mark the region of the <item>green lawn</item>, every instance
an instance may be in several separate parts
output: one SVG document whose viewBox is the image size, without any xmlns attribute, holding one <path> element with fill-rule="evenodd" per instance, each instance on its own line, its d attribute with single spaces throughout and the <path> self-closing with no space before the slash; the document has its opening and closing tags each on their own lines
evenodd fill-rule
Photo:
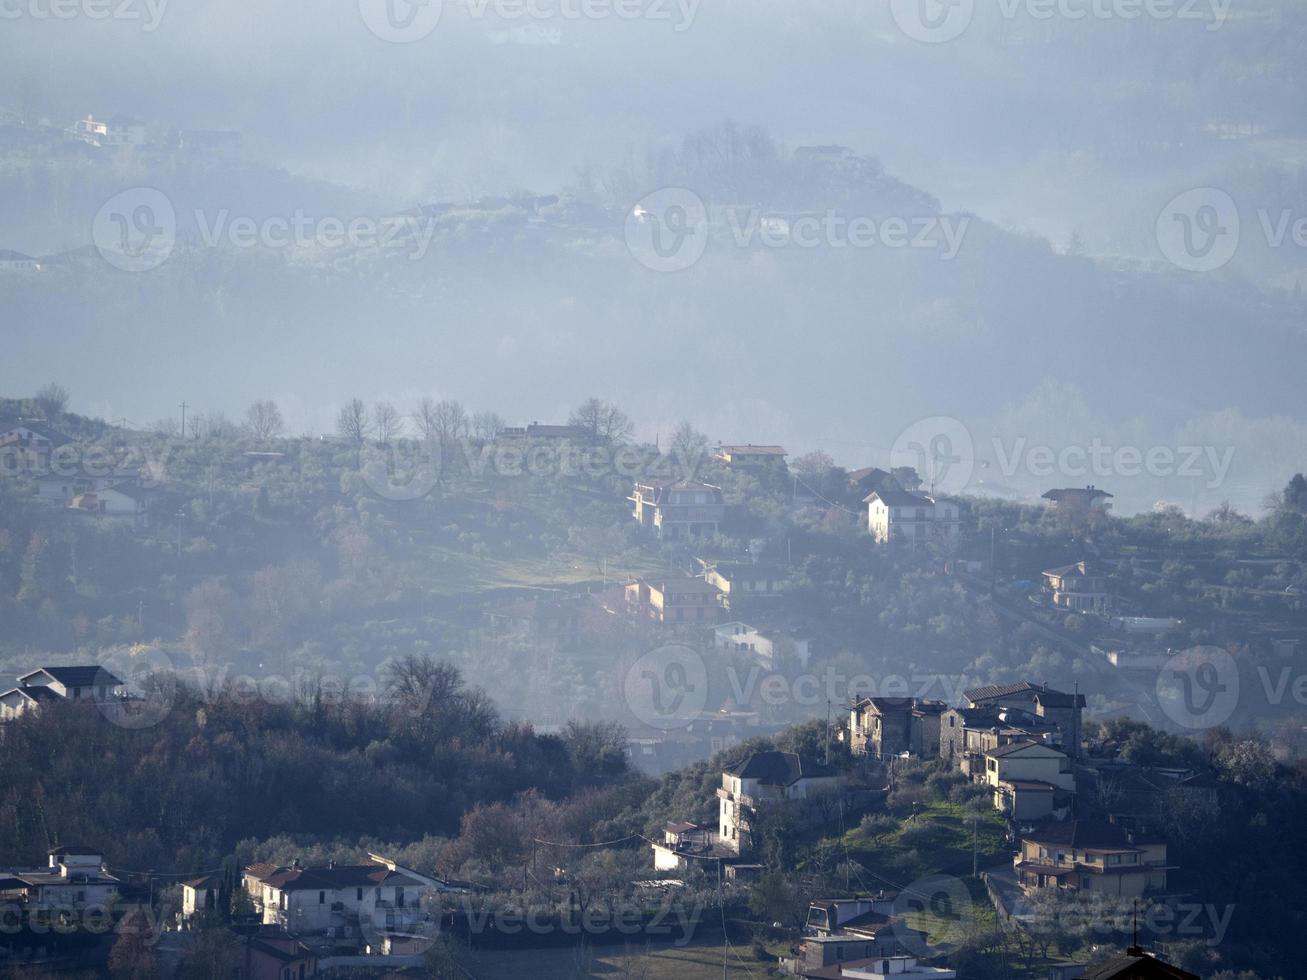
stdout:
<svg viewBox="0 0 1307 980">
<path fill-rule="evenodd" d="M 600 587 L 605 577 L 592 558 L 565 551 L 546 557 L 519 557 L 509 558 L 479 557 L 457 549 L 432 547 L 423 568 L 423 583 L 433 594 L 450 596 L 512 587 L 561 588 L 590 583 Z M 639 553 L 609 560 L 605 580 L 611 585 L 621 583 L 633 576 L 666 571 L 665 565 L 644 554 Z"/>
</svg>

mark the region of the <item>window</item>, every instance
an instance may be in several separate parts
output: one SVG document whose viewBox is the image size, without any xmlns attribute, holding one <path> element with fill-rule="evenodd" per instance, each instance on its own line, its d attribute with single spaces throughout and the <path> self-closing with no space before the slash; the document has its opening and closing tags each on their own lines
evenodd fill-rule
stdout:
<svg viewBox="0 0 1307 980">
<path fill-rule="evenodd" d="M 321 905 L 325 904 L 325 891 L 319 891 L 319 904 Z"/>
<path fill-rule="evenodd" d="M 363 889 L 360 887 L 356 889 L 356 901 L 361 902 L 363 899 Z"/>
</svg>

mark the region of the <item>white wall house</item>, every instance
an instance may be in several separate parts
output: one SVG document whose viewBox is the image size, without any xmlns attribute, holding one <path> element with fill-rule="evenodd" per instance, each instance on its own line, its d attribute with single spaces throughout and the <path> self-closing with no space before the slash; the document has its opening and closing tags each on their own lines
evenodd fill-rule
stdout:
<svg viewBox="0 0 1307 980">
<path fill-rule="evenodd" d="M 42 667 L 18 677 L 18 686 L 0 694 L 0 721 L 8 721 L 49 701 L 66 700 L 104 704 L 119 702 L 126 696 L 123 681 L 102 667 L 95 665 L 62 667 Z"/>
<path fill-rule="evenodd" d="M 776 666 L 778 659 L 792 658 L 806 668 L 810 658 L 809 642 L 780 631 L 768 630 L 764 631 L 745 623 L 737 621 L 720 625 L 714 629 L 714 644 L 717 649 L 750 653 L 765 667 L 771 669 Z"/>
<path fill-rule="evenodd" d="M 23 904 L 28 909 L 45 909 L 59 911 L 75 911 L 91 908 L 102 908 L 118 897 L 120 880 L 107 872 L 101 852 L 93 848 L 66 845 L 49 850 L 47 867 L 41 869 L 0 871 L 0 897 Z"/>
<path fill-rule="evenodd" d="M 751 833 L 752 821 L 760 808 L 787 801 L 807 799 L 821 794 L 838 792 L 840 779 L 834 770 L 810 757 L 794 753 L 770 751 L 751 754 L 740 763 L 722 772 L 722 786 L 718 790 L 720 843 L 735 854 L 749 851 L 753 844 Z"/>
<path fill-rule="evenodd" d="M 959 506 L 956 502 L 911 491 L 885 489 L 869 494 L 864 501 L 868 506 L 868 528 L 875 542 L 917 548 L 933 542 L 946 544 L 960 537 L 961 526 Z"/>
<path fill-rule="evenodd" d="M 295 934 L 326 933 L 333 929 L 345 934 L 361 926 L 379 931 L 414 929 L 426 914 L 422 907 L 423 900 L 437 892 L 437 888 L 419 878 L 381 863 L 347 866 L 331 864 L 324 867 L 282 867 L 265 864 L 251 865 L 244 870 L 243 885 L 265 925 L 280 926 Z"/>
<path fill-rule="evenodd" d="M 11 250 L 0 250 L 0 273 L 30 273 L 39 272 L 41 268 L 39 261 L 30 255 Z"/>
</svg>

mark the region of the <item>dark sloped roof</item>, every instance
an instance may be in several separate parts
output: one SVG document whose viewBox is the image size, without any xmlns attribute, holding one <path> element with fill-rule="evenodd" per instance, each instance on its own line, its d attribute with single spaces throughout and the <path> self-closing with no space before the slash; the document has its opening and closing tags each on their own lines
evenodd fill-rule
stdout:
<svg viewBox="0 0 1307 980">
<path fill-rule="evenodd" d="M 756 779 L 767 785 L 790 785 L 803 778 L 816 778 L 834 776 L 835 770 L 808 756 L 787 752 L 770 751 L 751 754 L 740 763 L 725 770 L 730 774 L 745 779 Z"/>
<path fill-rule="evenodd" d="M 873 492 L 863 499 L 868 503 L 875 499 L 879 499 L 888 506 L 931 506 L 934 502 L 924 494 L 887 487 L 883 487 L 881 490 Z"/>
<path fill-rule="evenodd" d="M 1083 849 L 1133 849 L 1133 845 L 1122 828 L 1104 821 L 1092 820 L 1074 820 L 1069 822 L 1051 824 L 1045 828 L 1023 835 L 1026 840 L 1041 844 L 1051 844 Z"/>
<path fill-rule="evenodd" d="M 1066 498 L 1113 498 L 1112 494 L 1094 487 L 1084 488 L 1061 488 L 1051 489 L 1042 494 L 1042 499 L 1057 501 Z"/>
<path fill-rule="evenodd" d="M 36 261 L 32 256 L 12 250 L 0 249 L 0 261 Z"/>
<path fill-rule="evenodd" d="M 1118 955 L 1098 966 L 1084 971 L 1077 980 L 1114 980 L 1114 978 L 1164 978 L 1164 980 L 1200 980 L 1198 975 L 1190 973 L 1150 955 L 1138 946 L 1131 946 L 1124 953 Z"/>
<path fill-rule="evenodd" d="M 86 665 L 84 666 L 50 667 L 41 667 L 18 678 L 20 684 L 35 674 L 43 671 L 67 687 L 121 686 L 123 681 L 99 665 Z"/>
<path fill-rule="evenodd" d="M 48 855 L 53 856 L 61 856 L 65 855 L 78 856 L 100 856 L 102 853 L 99 849 L 87 847 L 82 845 L 62 845 L 48 850 Z"/>
<path fill-rule="evenodd" d="M 185 887 L 189 887 L 193 889 L 204 890 L 216 888 L 221 886 L 223 882 L 223 875 L 218 873 L 204 875 L 181 883 Z"/>
<path fill-rule="evenodd" d="M 268 885 L 284 891 L 325 890 L 356 887 L 391 886 L 419 886 L 422 882 L 400 872 L 393 871 L 383 865 L 368 865 L 302 868 L 277 868 L 272 873 L 259 878 Z"/>
<path fill-rule="evenodd" d="M 1003 757 L 1034 747 L 1039 747 L 1056 751 L 1061 751 L 1042 743 L 1031 740 L 1019 740 L 987 750 L 984 754 L 988 756 Z"/>
<path fill-rule="evenodd" d="M 1046 685 L 1033 684 L 1024 680 L 1014 683 L 982 686 L 964 691 L 964 697 L 970 702 L 980 702 L 1010 696 L 1014 694 L 1030 692 L 1034 694 L 1038 700 L 1051 707 L 1068 707 L 1074 704 L 1084 707 L 1084 696 L 1057 691 Z"/>
</svg>

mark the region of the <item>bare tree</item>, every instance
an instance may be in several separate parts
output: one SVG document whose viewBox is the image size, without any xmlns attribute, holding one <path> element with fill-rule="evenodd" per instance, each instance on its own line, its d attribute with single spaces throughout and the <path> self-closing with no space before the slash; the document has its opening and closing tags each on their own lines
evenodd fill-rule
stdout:
<svg viewBox="0 0 1307 980">
<path fill-rule="evenodd" d="M 373 426 L 365 405 L 359 398 L 353 398 L 342 407 L 338 415 L 337 428 L 340 435 L 355 445 L 356 448 L 361 448 L 370 436 Z"/>
<path fill-rule="evenodd" d="M 423 441 L 430 442 L 436 438 L 436 401 L 428 397 L 421 400 L 411 415 L 419 435 Z"/>
<path fill-rule="evenodd" d="M 246 414 L 246 426 L 254 438 L 260 440 L 268 440 L 281 434 L 284 429 L 284 421 L 279 409 L 275 402 L 271 400 L 259 400 L 250 405 Z"/>
<path fill-rule="evenodd" d="M 70 396 L 66 388 L 53 382 L 44 386 L 36 392 L 34 400 L 46 419 L 51 420 L 62 414 L 66 409 Z"/>
<path fill-rule="evenodd" d="M 206 418 L 203 413 L 197 412 L 193 412 L 187 419 L 187 427 L 190 437 L 197 440 L 201 438 L 206 432 Z"/>
<path fill-rule="evenodd" d="M 592 441 L 599 443 L 619 442 L 629 438 L 634 429 L 634 425 L 628 416 L 617 407 L 598 398 L 591 397 L 581 404 L 569 417 L 568 424 L 583 429 Z"/>
<path fill-rule="evenodd" d="M 436 402 L 428 397 L 420 403 L 413 416 L 424 439 L 439 441 L 442 447 L 465 437 L 470 433 L 471 422 L 463 406 L 457 400 L 444 400 Z"/>
<path fill-rule="evenodd" d="M 696 429 L 690 421 L 686 420 L 680 423 L 672 433 L 670 443 L 670 451 L 679 461 L 693 464 L 696 469 L 708 449 L 708 438 Z"/>
<path fill-rule="evenodd" d="M 494 440 L 506 425 L 503 419 L 498 413 L 491 411 L 484 411 L 475 414 L 471 420 L 471 428 L 476 438 L 484 442 L 490 442 Z"/>
<path fill-rule="evenodd" d="M 382 445 L 387 445 L 402 432 L 403 420 L 400 414 L 390 402 L 380 401 L 374 404 L 372 416 L 377 438 Z"/>
</svg>

